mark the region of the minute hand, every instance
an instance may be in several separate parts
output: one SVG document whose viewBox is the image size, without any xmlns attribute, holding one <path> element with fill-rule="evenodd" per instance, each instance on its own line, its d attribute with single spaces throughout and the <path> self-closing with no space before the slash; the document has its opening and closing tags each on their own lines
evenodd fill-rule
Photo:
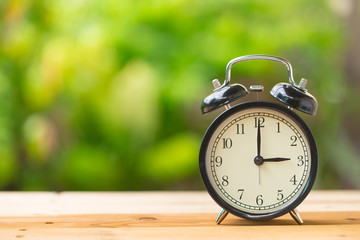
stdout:
<svg viewBox="0 0 360 240">
<path fill-rule="evenodd" d="M 260 123 L 260 119 L 259 117 L 257 128 L 257 155 L 258 157 L 261 156 L 261 135 L 260 126 L 261 128 Z"/>
<path fill-rule="evenodd" d="M 278 157 L 276 158 L 267 158 L 263 159 L 263 162 L 278 162 L 290 160 L 292 159 L 288 158 L 282 158 Z"/>
</svg>

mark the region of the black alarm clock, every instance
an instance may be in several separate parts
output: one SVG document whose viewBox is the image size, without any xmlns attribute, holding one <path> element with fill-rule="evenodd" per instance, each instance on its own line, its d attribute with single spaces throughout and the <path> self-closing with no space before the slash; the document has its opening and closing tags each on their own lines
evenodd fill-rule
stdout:
<svg viewBox="0 0 360 240">
<path fill-rule="evenodd" d="M 230 61 L 226 68 L 226 77 L 222 86 L 218 80 L 213 81 L 215 89 L 213 93 L 204 99 L 201 109 L 204 114 L 224 106 L 225 110 L 211 123 L 203 138 L 200 149 L 199 160 L 200 173 L 204 184 L 211 197 L 222 208 L 216 220 L 218 224 L 230 213 L 239 217 L 254 220 L 266 220 L 274 218 L 290 213 L 297 223 L 302 224 L 303 222 L 296 208 L 303 201 L 310 191 L 315 181 L 318 165 L 318 154 L 315 140 L 309 128 L 299 115 L 293 109 L 315 116 L 318 106 L 317 101 L 305 88 L 307 81 L 302 78 L 298 86 L 294 81 L 291 64 L 285 59 L 276 56 L 260 55 L 249 55 L 236 58 Z M 235 84 L 229 85 L 232 65 L 247 60 L 267 60 L 282 63 L 287 67 L 289 75 L 289 83 L 277 83 L 269 93 L 282 103 L 255 101 L 244 102 L 234 106 L 228 105 L 233 101 L 238 99 L 248 94 L 248 90 L 241 84 Z M 250 86 L 250 91 L 258 93 L 263 91 L 263 86 L 259 85 Z"/>
</svg>

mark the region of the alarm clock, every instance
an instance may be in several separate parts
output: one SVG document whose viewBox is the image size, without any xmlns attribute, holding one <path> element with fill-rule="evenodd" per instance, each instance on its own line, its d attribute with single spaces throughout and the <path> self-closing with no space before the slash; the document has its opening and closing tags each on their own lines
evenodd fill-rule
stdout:
<svg viewBox="0 0 360 240">
<path fill-rule="evenodd" d="M 301 79 L 298 85 L 294 82 L 292 66 L 288 60 L 279 57 L 266 55 L 249 55 L 236 58 L 230 61 L 227 66 L 225 80 L 222 86 L 216 78 L 213 82 L 215 89 L 202 103 L 201 108 L 203 114 L 222 107 L 226 109 L 211 123 L 204 136 L 200 147 L 199 166 L 202 180 L 208 192 L 215 202 L 222 208 L 216 220 L 219 225 L 224 220 L 228 213 L 247 219 L 256 220 L 266 220 L 275 218 L 289 213 L 298 224 L 302 224 L 303 220 L 296 208 L 306 197 L 312 188 L 316 177 L 318 165 L 318 153 L 315 140 L 309 128 L 299 115 L 294 111 L 295 109 L 306 114 L 315 115 L 318 107 L 317 101 L 305 88 L 307 80 Z M 231 67 L 237 63 L 251 60 L 265 60 L 278 62 L 287 66 L 289 83 L 277 83 L 269 93 L 281 103 L 263 101 L 248 101 L 230 107 L 230 103 L 248 94 L 246 87 L 240 84 L 230 84 Z M 252 85 L 249 90 L 257 95 L 265 89 L 260 85 Z"/>
</svg>

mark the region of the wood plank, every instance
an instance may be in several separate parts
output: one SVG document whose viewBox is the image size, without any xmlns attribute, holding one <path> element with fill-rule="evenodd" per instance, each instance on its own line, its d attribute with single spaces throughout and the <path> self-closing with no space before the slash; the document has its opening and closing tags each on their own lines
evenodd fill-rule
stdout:
<svg viewBox="0 0 360 240">
<path fill-rule="evenodd" d="M 306 220 L 302 226 L 296 224 L 289 215 L 272 220 L 259 222 L 241 219 L 231 216 L 225 220 L 223 224 L 215 225 L 213 214 L 143 214 L 139 215 L 133 214 L 103 215 L 67 215 L 40 217 L 26 217 L 0 218 L 0 235 L 6 239 L 24 238 L 29 239 L 44 239 L 51 236 L 51 239 L 120 239 L 142 239 L 150 239 L 153 237 L 157 239 L 215 239 L 222 238 L 229 239 L 243 237 L 250 239 L 268 238 L 269 239 L 303 239 L 309 237 L 319 239 L 359 239 L 360 235 L 360 212 L 334 212 L 330 213 L 312 212 L 303 214 L 303 218 Z"/>
<path fill-rule="evenodd" d="M 0 192 L 0 206 L 7 206 L 0 209 L 0 216 L 24 216 L 45 215 L 68 214 L 125 214 L 158 213 L 211 213 L 216 214 L 220 209 L 207 193 L 203 191 L 199 192 L 183 192 L 168 192 L 63 192 L 59 193 L 53 192 Z M 360 211 L 360 190 L 356 191 L 312 191 L 304 201 L 298 208 L 300 212 L 347 211 Z"/>
<path fill-rule="evenodd" d="M 219 208 L 206 192 L 68 192 L 60 193 L 18 192 L 0 192 L 0 235 L 0 239 L 91 239 L 221 239 L 348 239 L 360 239 L 360 191 L 312 191 L 308 197 L 298 208 L 304 221 L 303 225 L 297 225 L 292 219 L 289 214 L 273 220 L 259 222 L 246 220 L 230 215 L 225 219 L 221 225 L 216 225 L 215 220 Z"/>
<path fill-rule="evenodd" d="M 95 215 L 63 215 L 53 216 L 31 217 L 5 217 L 0 218 L 0 229 L 7 228 L 12 228 L 16 229 L 20 224 L 24 229 L 31 228 L 95 228 L 142 227 L 183 227 L 216 226 L 215 217 L 213 214 L 97 214 Z M 304 221 L 304 225 L 360 225 L 360 212 L 334 212 L 330 213 L 314 212 L 307 212 L 302 214 Z M 252 221 L 239 218 L 229 215 L 220 226 L 263 226 L 280 225 L 285 226 L 298 225 L 289 215 L 287 215 L 272 220 L 262 221 Z"/>
</svg>

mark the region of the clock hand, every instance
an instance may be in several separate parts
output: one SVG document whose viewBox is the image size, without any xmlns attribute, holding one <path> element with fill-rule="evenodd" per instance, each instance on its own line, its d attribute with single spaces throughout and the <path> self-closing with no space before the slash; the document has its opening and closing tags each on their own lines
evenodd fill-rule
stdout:
<svg viewBox="0 0 360 240">
<path fill-rule="evenodd" d="M 261 151 L 261 139 L 260 124 L 260 118 L 258 118 L 258 123 L 257 128 L 258 126 L 257 133 L 257 157 L 255 158 L 261 158 L 260 153 L 261 153 L 260 149 Z M 258 165 L 258 167 L 259 185 L 261 184 L 260 179 L 261 179 L 260 170 L 260 165 Z"/>
<path fill-rule="evenodd" d="M 257 131 L 257 156 L 260 156 L 261 143 L 261 139 L 260 126 L 260 119 L 259 117 L 257 128 L 258 128 Z"/>
<path fill-rule="evenodd" d="M 267 158 L 263 159 L 263 162 L 278 162 L 290 160 L 292 159 L 288 158 L 283 158 L 277 157 L 275 158 Z"/>
</svg>

